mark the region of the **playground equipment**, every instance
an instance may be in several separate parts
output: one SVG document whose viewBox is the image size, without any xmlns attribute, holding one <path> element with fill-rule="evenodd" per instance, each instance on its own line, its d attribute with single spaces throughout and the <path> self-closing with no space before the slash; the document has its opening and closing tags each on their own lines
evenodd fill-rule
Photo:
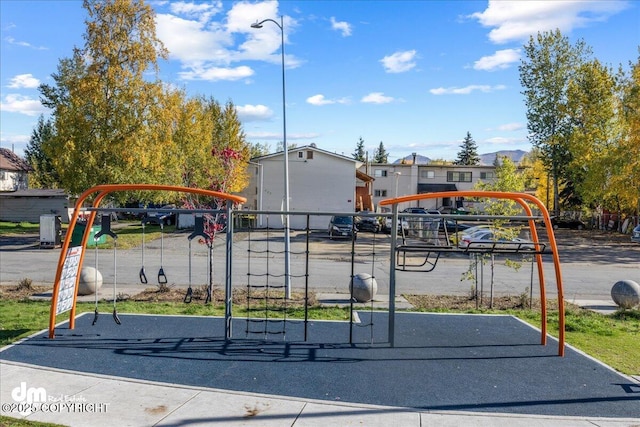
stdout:
<svg viewBox="0 0 640 427">
<path fill-rule="evenodd" d="M 390 272 L 390 295 L 395 295 L 396 289 L 396 272 L 399 253 L 405 255 L 409 252 L 423 254 L 427 261 L 432 254 L 439 254 L 443 252 L 510 253 L 521 253 L 525 252 L 534 256 L 536 261 L 540 288 L 540 299 L 542 323 L 541 328 L 541 344 L 546 346 L 547 332 L 547 320 L 546 293 L 543 266 L 542 254 L 546 246 L 539 241 L 535 220 L 543 220 L 549 242 L 549 249 L 553 259 L 557 288 L 559 321 L 558 356 L 564 356 L 565 329 L 564 296 L 558 251 L 549 214 L 543 203 L 535 197 L 525 193 L 467 190 L 432 193 L 423 193 L 382 200 L 379 206 L 392 206 L 392 214 Z M 521 243 L 483 246 L 469 246 L 465 248 L 450 245 L 448 241 L 444 246 L 439 242 L 415 245 L 398 244 L 397 227 L 399 219 L 398 205 L 402 203 L 415 202 L 426 199 L 449 198 L 458 198 L 460 197 L 507 200 L 512 200 L 520 206 L 526 215 L 515 217 L 504 217 L 503 219 L 518 219 L 527 223 L 533 243 L 533 248 L 526 248 Z M 389 298 L 389 341 L 394 343 L 395 317 L 395 299 Z M 529 203 L 536 206 L 543 216 L 535 217 Z M 437 262 L 437 258 L 429 264 L 432 271 Z M 488 215 L 483 217 L 489 219 Z"/>
<path fill-rule="evenodd" d="M 542 253 L 551 254 L 554 263 L 559 304 L 559 324 L 558 355 L 564 355 L 564 300 L 558 253 L 548 212 L 539 200 L 527 194 L 478 191 L 458 191 L 410 195 L 382 201 L 381 206 L 392 206 L 392 212 L 382 216 L 390 216 L 392 221 L 390 243 L 388 237 L 374 234 L 368 239 L 351 240 L 350 273 L 346 265 L 336 266 L 345 279 L 367 271 L 355 271 L 365 265 L 371 265 L 371 277 L 386 286 L 383 275 L 377 278 L 375 265 L 380 262 L 376 252 L 376 239 L 383 239 L 389 274 L 388 329 L 384 342 L 394 346 L 397 283 L 396 274 L 400 271 L 423 273 L 435 269 L 440 255 L 447 252 L 465 254 L 522 254 L 535 260 L 538 272 L 541 304 L 541 344 L 546 345 L 547 316 L 545 280 L 542 267 Z M 279 257 L 282 253 L 274 242 L 280 243 L 280 238 L 270 236 L 277 233 L 268 227 L 268 215 L 281 216 L 282 211 L 234 211 L 231 204 L 243 202 L 243 198 L 227 194 L 181 187 L 144 185 L 118 186 L 97 186 L 84 193 L 79 200 L 74 215 L 78 214 L 86 197 L 96 195 L 92 208 L 84 208 L 90 215 L 81 246 L 69 248 L 69 239 L 65 240 L 58 267 L 52 303 L 49 335 L 53 339 L 55 315 L 71 309 L 69 328 L 74 329 L 74 323 L 77 280 L 76 271 L 82 264 L 82 258 L 88 235 L 86 230 L 90 229 L 101 200 L 112 191 L 143 190 L 161 190 L 189 192 L 227 200 L 226 207 L 225 299 L 225 339 L 231 339 L 232 277 L 234 219 L 234 215 L 258 214 L 267 216 L 267 227 L 259 239 L 253 239 L 251 225 L 247 230 L 246 238 L 238 240 L 238 245 L 248 245 L 246 291 L 247 307 L 250 314 L 247 318 L 246 337 L 254 333 L 263 335 L 280 334 L 285 339 L 289 296 L 282 292 Z M 398 223 L 411 213 L 398 213 L 398 204 L 432 198 L 445 197 L 495 198 L 512 200 L 521 206 L 525 214 L 511 217 L 473 216 L 467 215 L 455 217 L 464 220 L 488 219 L 517 220 L 527 225 L 532 241 L 525 244 L 519 242 L 461 247 L 451 244 L 447 234 L 443 240 L 436 229 L 437 220 L 430 222 L 420 229 L 420 239 L 398 238 Z M 305 320 L 308 299 L 310 270 L 309 265 L 309 217 L 321 215 L 329 218 L 337 212 L 292 212 L 291 215 L 306 216 L 306 233 L 300 233 L 295 240 L 297 245 L 305 245 L 304 251 L 291 251 L 300 274 L 289 274 L 298 284 L 297 290 L 304 286 Z M 349 343 L 353 343 L 354 326 L 370 327 L 373 344 L 373 315 L 369 324 L 359 323 L 352 294 Z M 193 256 L 189 247 L 189 286 L 184 302 L 190 302 L 193 295 L 191 271 Z M 535 221 L 543 221 L 549 242 L 539 242 Z M 214 210 L 184 209 L 185 213 L 210 215 Z M 188 241 L 205 232 L 196 224 L 196 229 Z M 408 262 L 421 256 L 428 261 L 415 264 Z M 535 206 L 542 215 L 534 217 L 530 205 Z M 336 283 L 350 283 L 338 277 Z M 251 300 L 258 301 L 257 305 L 251 306 Z M 276 310 L 281 313 L 280 318 L 275 314 Z M 207 302 L 212 299 L 208 293 Z M 454 216 L 440 215 L 441 218 Z M 305 341 L 307 332 L 305 325 Z"/>
<path fill-rule="evenodd" d="M 141 268 L 139 272 L 139 276 L 141 284 L 147 284 L 148 282 L 146 275 L 145 268 L 144 266 L 145 264 L 145 221 L 144 218 L 141 222 L 142 232 L 141 257 L 142 255 Z"/>
<path fill-rule="evenodd" d="M 188 237 L 188 248 L 189 246 L 188 255 L 188 287 L 187 291 L 183 300 L 186 303 L 191 303 L 193 294 L 192 283 L 192 240 L 196 237 L 201 237 L 206 240 L 208 237 L 204 230 L 204 220 L 203 216 L 199 215 L 194 218 L 194 230 Z M 207 301 L 206 302 L 210 301 L 210 292 L 208 289 Z"/>
<path fill-rule="evenodd" d="M 227 206 L 229 212 L 234 204 L 247 202 L 245 198 L 221 192 L 194 188 L 166 185 L 144 184 L 106 184 L 92 187 L 81 194 L 78 198 L 59 257 L 53 289 L 49 323 L 49 338 L 55 338 L 55 323 L 57 315 L 69 311 L 69 329 L 75 329 L 75 316 L 78 284 L 80 276 L 79 272 L 82 266 L 90 232 L 99 207 L 104 198 L 113 192 L 130 191 L 165 191 L 195 194 L 228 201 Z M 74 228 L 82 210 L 90 212 L 80 246 L 70 247 Z M 226 323 L 229 332 L 231 324 L 231 280 L 230 276 L 226 278 L 225 289 L 228 309 L 225 313 Z M 92 196 L 94 196 L 92 209 L 84 209 L 84 203 Z M 231 242 L 227 234 L 227 247 L 231 248 Z M 104 223 L 107 227 L 103 234 L 110 229 L 110 224 Z M 114 312 L 114 321 L 118 312 Z M 111 232 L 115 238 L 115 233 Z"/>
</svg>

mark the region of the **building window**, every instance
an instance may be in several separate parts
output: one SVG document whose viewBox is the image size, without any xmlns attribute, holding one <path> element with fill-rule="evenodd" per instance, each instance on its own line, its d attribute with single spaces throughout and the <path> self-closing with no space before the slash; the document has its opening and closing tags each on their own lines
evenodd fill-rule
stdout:
<svg viewBox="0 0 640 427">
<path fill-rule="evenodd" d="M 307 159 L 313 159 L 313 151 L 309 151 L 311 150 L 307 151 Z"/>
<path fill-rule="evenodd" d="M 5 180 L 6 178 L 6 176 L 5 171 L 0 171 L 0 180 Z"/>
<path fill-rule="evenodd" d="M 448 171 L 447 174 L 447 182 L 471 182 L 472 180 L 472 173 L 470 172 L 466 172 Z"/>
<path fill-rule="evenodd" d="M 435 171 L 431 170 L 422 170 L 420 173 L 420 177 L 422 178 L 433 179 L 435 178 Z"/>
<path fill-rule="evenodd" d="M 480 179 L 494 179 L 495 177 L 495 173 L 493 172 L 480 172 Z"/>
<path fill-rule="evenodd" d="M 386 177 L 387 175 L 387 170 L 381 169 L 375 169 L 374 172 L 374 177 Z"/>
<path fill-rule="evenodd" d="M 298 153 L 298 158 L 301 159 L 303 158 L 303 152 L 301 151 L 299 152 Z"/>
<path fill-rule="evenodd" d="M 374 197 L 387 197 L 387 190 L 374 190 Z"/>
</svg>

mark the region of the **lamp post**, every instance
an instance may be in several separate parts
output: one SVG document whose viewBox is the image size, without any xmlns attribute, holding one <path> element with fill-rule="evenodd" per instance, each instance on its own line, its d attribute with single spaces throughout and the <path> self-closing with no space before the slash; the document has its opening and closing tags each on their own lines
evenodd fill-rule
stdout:
<svg viewBox="0 0 640 427">
<path fill-rule="evenodd" d="M 285 73 L 285 54 L 283 17 L 281 14 L 280 19 L 280 23 L 272 19 L 267 19 L 251 24 L 251 28 L 260 29 L 265 22 L 271 22 L 279 28 L 281 33 L 281 50 L 282 72 L 282 99 L 283 121 L 283 140 L 284 162 L 284 198 L 283 211 L 285 212 L 284 219 L 284 240 L 285 294 L 287 299 L 291 299 L 290 266 L 290 239 L 289 216 L 289 184 L 288 151 L 286 132 L 286 106 Z"/>
</svg>

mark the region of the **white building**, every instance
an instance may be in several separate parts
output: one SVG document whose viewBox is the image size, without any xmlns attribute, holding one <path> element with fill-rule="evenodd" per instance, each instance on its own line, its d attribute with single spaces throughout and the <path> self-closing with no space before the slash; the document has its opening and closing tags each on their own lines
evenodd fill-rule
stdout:
<svg viewBox="0 0 640 427">
<path fill-rule="evenodd" d="M 374 164 L 364 165 L 359 168 L 374 178 L 372 189 L 373 202 L 376 207 L 381 200 L 412 194 L 416 194 L 432 192 L 472 190 L 479 181 L 490 182 L 495 179 L 495 165 L 477 165 L 471 166 L 453 165 L 409 164 Z M 418 206 L 428 209 L 438 209 L 444 212 L 455 208 L 470 207 L 471 202 L 463 200 L 463 198 L 440 198 L 413 202 L 423 204 Z M 402 204 L 398 206 L 400 210 L 411 206 Z"/>
<path fill-rule="evenodd" d="M 28 188 L 28 173 L 32 171 L 32 169 L 26 161 L 8 149 L 4 148 L 0 148 L 0 191 L 11 191 L 24 190 Z"/>
<path fill-rule="evenodd" d="M 319 149 L 313 145 L 290 149 L 288 154 L 289 172 L 289 212 L 330 213 L 353 213 L 357 208 L 356 189 L 357 183 L 367 181 L 367 177 L 358 170 L 362 163 L 348 157 Z M 250 183 L 241 195 L 247 198 L 246 208 L 251 210 L 272 211 L 279 211 L 283 210 L 284 194 L 284 151 L 252 159 L 248 166 L 250 173 Z M 274 214 L 270 215 L 259 215 L 256 219 L 256 226 L 260 227 L 281 228 L 283 223 L 281 215 Z M 316 229 L 325 229 L 329 222 L 329 216 L 310 215 L 310 227 Z M 302 215 L 290 215 L 290 225 L 291 229 L 304 229 L 306 225 L 306 217 Z"/>
</svg>

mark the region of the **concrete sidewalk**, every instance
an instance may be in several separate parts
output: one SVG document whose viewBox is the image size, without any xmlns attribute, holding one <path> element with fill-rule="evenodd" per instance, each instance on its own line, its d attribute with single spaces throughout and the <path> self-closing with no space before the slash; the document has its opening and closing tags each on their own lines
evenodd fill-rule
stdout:
<svg viewBox="0 0 640 427">
<path fill-rule="evenodd" d="M 628 419 L 568 417 L 428 411 L 424 412 L 403 408 L 319 401 L 229 391 L 160 383 L 97 375 L 82 374 L 31 365 L 0 361 L 2 415 L 33 421 L 60 423 L 71 426 L 171 426 L 187 425 L 192 426 L 218 425 L 233 426 L 257 425 L 264 426 L 347 426 L 351 425 L 420 427 L 426 425 L 451 426 L 469 425 L 480 426 L 585 426 L 629 427 L 640 425 L 640 418 Z M 40 387 L 46 394 L 47 401 L 27 405 L 21 399 L 21 391 L 27 392 Z M 28 406 L 36 411 L 19 413 Z"/>
</svg>

